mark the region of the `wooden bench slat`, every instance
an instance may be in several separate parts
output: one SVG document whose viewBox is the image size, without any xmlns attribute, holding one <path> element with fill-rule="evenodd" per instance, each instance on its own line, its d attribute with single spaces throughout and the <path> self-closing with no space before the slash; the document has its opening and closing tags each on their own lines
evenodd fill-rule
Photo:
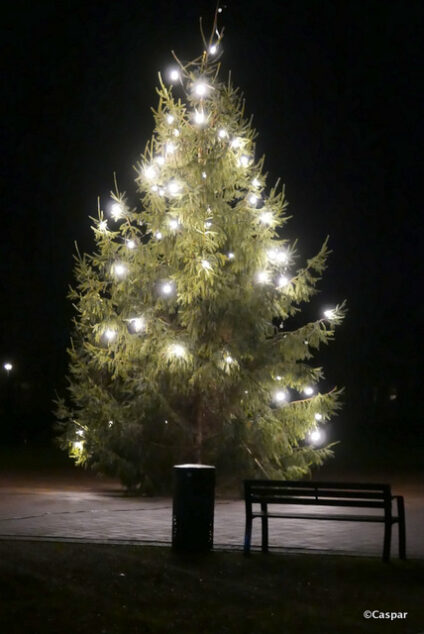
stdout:
<svg viewBox="0 0 424 634">
<path fill-rule="evenodd" d="M 345 482 L 311 481 L 272 480 L 265 480 L 245 480 L 245 486 L 259 486 L 263 485 L 267 487 L 277 486 L 279 487 L 283 486 L 291 488 L 306 488 L 317 487 L 337 489 L 366 490 L 390 490 L 390 485 L 381 483 L 359 483 Z"/>
<path fill-rule="evenodd" d="M 332 499 L 328 498 L 321 500 L 318 496 L 318 499 L 306 498 L 302 499 L 289 497 L 276 497 L 263 496 L 256 498 L 253 495 L 250 501 L 253 504 L 258 504 L 262 503 L 269 504 L 284 504 L 303 505 L 326 506 L 342 506 L 356 508 L 384 508 L 385 506 L 384 501 L 369 501 L 365 500 L 357 501 L 349 499 L 349 500 Z"/>
<path fill-rule="evenodd" d="M 385 519 L 384 516 L 378 515 L 366 515 L 368 516 L 360 515 L 346 515 L 348 514 L 340 515 L 336 514 L 332 515 L 308 514 L 297 514 L 261 513 L 252 513 L 252 517 L 262 517 L 290 519 L 302 519 L 334 521 L 349 521 L 380 522 L 384 523 Z M 397 522 L 397 518 L 393 518 L 393 522 Z"/>
<path fill-rule="evenodd" d="M 276 496 L 281 497 L 286 497 L 290 496 L 297 497 L 316 497 L 323 498 L 327 497 L 334 498 L 349 498 L 361 500 L 364 499 L 383 499 L 386 497 L 383 492 L 348 491 L 324 489 L 301 489 L 275 488 L 270 490 L 265 487 L 260 488 L 255 488 L 250 490 L 251 497 L 266 495 L 268 497 Z"/>
</svg>

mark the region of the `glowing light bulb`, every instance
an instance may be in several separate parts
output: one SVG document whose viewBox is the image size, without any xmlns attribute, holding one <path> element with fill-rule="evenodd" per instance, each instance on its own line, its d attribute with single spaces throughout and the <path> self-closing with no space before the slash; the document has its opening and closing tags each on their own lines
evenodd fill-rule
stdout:
<svg viewBox="0 0 424 634">
<path fill-rule="evenodd" d="M 315 413 L 314 417 L 316 421 L 321 421 L 323 419 L 323 415 L 320 413 Z"/>
<path fill-rule="evenodd" d="M 248 199 L 250 204 L 255 206 L 258 201 L 258 196 L 254 195 L 256 194 L 251 194 Z"/>
<path fill-rule="evenodd" d="M 156 239 L 161 240 L 163 236 L 163 234 L 159 231 L 155 233 L 155 235 Z"/>
<path fill-rule="evenodd" d="M 207 176 L 206 172 L 203 171 L 202 174 L 202 178 L 205 179 L 207 178 Z"/>
<path fill-rule="evenodd" d="M 208 92 L 208 86 L 205 82 L 199 81 L 194 84 L 193 88 L 195 95 L 201 98 L 205 96 Z"/>
<path fill-rule="evenodd" d="M 126 241 L 126 245 L 128 249 L 133 250 L 136 246 L 136 242 L 132 239 L 130 239 Z"/>
<path fill-rule="evenodd" d="M 252 185 L 255 187 L 259 187 L 260 185 L 260 181 L 255 177 L 252 181 Z"/>
<path fill-rule="evenodd" d="M 238 162 L 240 166 L 244 167 L 248 167 L 248 166 L 250 162 L 250 158 L 246 155 L 242 155 L 239 160 Z"/>
<path fill-rule="evenodd" d="M 228 364 L 234 363 L 233 362 L 234 360 L 231 355 L 227 355 L 225 358 L 225 362 Z"/>
<path fill-rule="evenodd" d="M 104 334 L 107 341 L 111 342 L 115 339 L 117 334 L 115 329 L 109 328 L 107 329 L 106 329 Z"/>
<path fill-rule="evenodd" d="M 212 226 L 212 222 L 211 221 L 207 221 L 204 223 L 204 227 L 206 228 L 210 228 Z"/>
<path fill-rule="evenodd" d="M 209 47 L 209 52 L 211 55 L 215 55 L 217 51 L 218 48 L 216 44 L 214 44 Z"/>
<path fill-rule="evenodd" d="M 174 181 L 171 181 L 168 185 L 168 190 L 171 195 L 175 195 L 180 191 L 181 187 L 181 186 L 178 182 Z"/>
<path fill-rule="evenodd" d="M 163 196 L 161 197 L 165 196 L 165 189 L 163 188 L 159 188 L 159 192 L 158 192 L 160 196 Z"/>
<path fill-rule="evenodd" d="M 77 441 L 73 443 L 74 450 L 81 451 L 82 451 L 83 447 L 83 441 Z"/>
<path fill-rule="evenodd" d="M 172 69 L 169 74 L 171 81 L 178 81 L 180 78 L 180 72 L 176 69 Z"/>
<path fill-rule="evenodd" d="M 326 319 L 330 320 L 334 319 L 335 315 L 335 313 L 334 309 L 329 309 L 324 311 L 324 315 Z"/>
<path fill-rule="evenodd" d="M 175 144 L 171 143 L 173 142 L 168 142 L 167 144 L 166 142 L 165 150 L 167 154 L 172 154 L 175 152 L 176 148 Z"/>
<path fill-rule="evenodd" d="M 314 388 L 310 386 L 306 386 L 303 391 L 303 393 L 307 396 L 311 396 L 314 392 Z"/>
<path fill-rule="evenodd" d="M 236 137 L 232 139 L 231 143 L 231 147 L 235 149 L 237 149 L 241 147 L 243 143 L 242 141 L 243 140 L 238 137 Z"/>
<path fill-rule="evenodd" d="M 159 189 L 157 185 L 153 185 L 151 188 L 151 191 L 154 192 L 158 192 Z"/>
<path fill-rule="evenodd" d="M 281 275 L 278 279 L 277 283 L 277 287 L 279 288 L 283 288 L 289 284 L 289 279 L 285 275 Z"/>
<path fill-rule="evenodd" d="M 111 428 L 113 426 L 114 422 L 113 420 L 109 420 L 108 423 L 109 428 Z"/>
<path fill-rule="evenodd" d="M 224 129 L 220 129 L 218 132 L 218 134 L 219 138 L 223 139 L 227 137 L 228 137 L 228 132 Z"/>
<path fill-rule="evenodd" d="M 117 220 L 122 217 L 124 211 L 122 206 L 120 203 L 116 202 L 111 206 L 111 210 L 110 212 L 114 220 Z"/>
<path fill-rule="evenodd" d="M 206 117 L 204 112 L 202 111 L 195 111 L 194 119 L 196 124 L 201 125 L 203 125 L 206 121 Z"/>
<path fill-rule="evenodd" d="M 178 219 L 174 218 L 170 218 L 168 222 L 170 228 L 174 231 L 178 229 L 180 224 Z"/>
<path fill-rule="evenodd" d="M 162 156 L 157 156 L 155 160 L 158 164 L 162 166 L 165 162 L 165 158 Z"/>
<path fill-rule="evenodd" d="M 282 379 L 282 377 L 278 375 L 275 377 L 277 381 L 281 381 Z"/>
<path fill-rule="evenodd" d="M 310 441 L 314 444 L 318 444 L 322 442 L 323 438 L 323 434 L 321 430 L 317 429 L 315 429 L 309 433 L 309 437 Z"/>
<path fill-rule="evenodd" d="M 166 117 L 166 120 L 168 124 L 172 124 L 174 121 L 174 116 L 172 114 L 168 114 Z"/>
<path fill-rule="evenodd" d="M 107 220 L 103 220 L 99 222 L 99 229 L 104 232 L 105 231 L 106 231 L 108 227 L 107 222 Z"/>
<path fill-rule="evenodd" d="M 206 270 L 212 270 L 212 267 L 209 261 L 204 259 L 201 262 L 202 267 Z"/>
<path fill-rule="evenodd" d="M 274 401 L 277 403 L 281 403 L 287 400 L 287 394 L 286 392 L 282 390 L 279 390 L 275 392 L 274 397 Z"/>
<path fill-rule="evenodd" d="M 157 172 L 156 168 L 152 165 L 148 166 L 144 169 L 144 174 L 146 178 L 150 180 L 156 177 L 157 176 Z"/>
<path fill-rule="evenodd" d="M 287 253 L 285 251 L 277 249 L 269 249 L 267 252 L 267 256 L 270 261 L 271 262 L 277 264 L 285 264 L 287 263 L 289 258 Z"/>
<path fill-rule="evenodd" d="M 269 272 L 267 271 L 260 271 L 259 273 L 258 271 L 256 278 L 259 283 L 264 284 L 269 282 Z"/>
<path fill-rule="evenodd" d="M 186 350 L 184 346 L 180 344 L 173 344 L 170 348 L 170 353 L 174 356 L 178 357 L 179 358 L 183 358 L 186 354 Z"/>
<path fill-rule="evenodd" d="M 227 255 L 227 256 L 230 260 L 235 258 L 235 254 L 233 252 L 229 252 Z"/>
<path fill-rule="evenodd" d="M 179 137 L 180 136 L 180 132 L 179 129 L 175 128 L 173 131 L 173 133 L 175 137 Z"/>
<path fill-rule="evenodd" d="M 135 317 L 137 318 L 133 318 L 130 320 L 133 328 L 135 332 L 140 332 L 144 330 L 145 326 L 145 321 L 143 317 Z"/>
<path fill-rule="evenodd" d="M 80 429 L 79 428 L 76 432 L 77 435 L 81 437 L 85 436 L 84 435 L 84 431 Z"/>
<path fill-rule="evenodd" d="M 273 221 L 273 216 L 272 212 L 268 211 L 264 211 L 259 215 L 259 219 L 261 223 L 269 226 L 272 225 Z"/>
<path fill-rule="evenodd" d="M 173 290 L 173 285 L 169 282 L 164 282 L 161 287 L 161 291 L 163 295 L 168 296 L 172 294 Z"/>
<path fill-rule="evenodd" d="M 8 374 L 13 368 L 13 367 L 12 363 L 8 362 L 5 362 L 3 365 L 4 371 L 5 369 Z"/>
<path fill-rule="evenodd" d="M 116 263 L 113 267 L 113 271 L 116 276 L 121 278 L 124 277 L 127 272 L 127 269 L 125 265 L 121 263 Z"/>
</svg>

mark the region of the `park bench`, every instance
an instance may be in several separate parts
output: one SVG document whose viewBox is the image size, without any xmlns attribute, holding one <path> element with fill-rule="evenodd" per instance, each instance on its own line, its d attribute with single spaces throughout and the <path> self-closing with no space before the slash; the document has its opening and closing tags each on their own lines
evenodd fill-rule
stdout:
<svg viewBox="0 0 424 634">
<path fill-rule="evenodd" d="M 392 496 L 390 485 L 384 484 L 347 483 L 301 481 L 246 480 L 244 484 L 245 489 L 246 523 L 244 546 L 244 553 L 248 554 L 250 550 L 253 518 L 260 518 L 262 525 L 262 552 L 268 552 L 268 522 L 269 518 L 319 520 L 369 522 L 379 522 L 384 523 L 383 561 L 389 561 L 390 557 L 392 524 L 398 523 L 399 551 L 400 559 L 406 559 L 404 496 Z M 373 513 L 362 514 L 345 512 L 341 514 L 330 512 L 330 507 L 349 509 L 373 509 L 381 509 L 381 513 Z M 297 512 L 297 507 L 324 507 L 316 513 L 304 512 Z M 268 512 L 268 505 L 281 505 L 275 512 Z M 397 514 L 393 514 L 392 505 L 395 499 L 397 504 Z M 294 509 L 285 510 L 284 505 L 293 505 Z"/>
</svg>

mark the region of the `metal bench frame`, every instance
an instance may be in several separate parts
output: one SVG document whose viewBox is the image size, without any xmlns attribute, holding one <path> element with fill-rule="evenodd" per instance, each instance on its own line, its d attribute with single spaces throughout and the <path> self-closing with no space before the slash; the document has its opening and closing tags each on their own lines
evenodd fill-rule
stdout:
<svg viewBox="0 0 424 634">
<path fill-rule="evenodd" d="M 249 554 L 250 550 L 253 518 L 260 518 L 262 526 L 262 552 L 268 552 L 268 518 L 275 518 L 341 521 L 379 522 L 384 523 L 383 561 L 388 562 L 390 558 L 392 525 L 398 523 L 399 551 L 399 559 L 406 559 L 405 513 L 403 496 L 392 495 L 390 485 L 370 483 L 346 483 L 302 481 L 250 480 L 244 480 L 246 515 L 246 523 L 244 545 L 244 554 Z M 272 504 L 310 506 L 338 507 L 371 509 L 382 509 L 382 515 L 351 515 L 347 514 L 339 515 L 284 512 L 270 513 L 267 506 Z M 397 504 L 397 516 L 392 511 L 392 504 L 395 499 Z M 254 510 L 253 505 L 260 504 L 260 510 Z"/>
</svg>

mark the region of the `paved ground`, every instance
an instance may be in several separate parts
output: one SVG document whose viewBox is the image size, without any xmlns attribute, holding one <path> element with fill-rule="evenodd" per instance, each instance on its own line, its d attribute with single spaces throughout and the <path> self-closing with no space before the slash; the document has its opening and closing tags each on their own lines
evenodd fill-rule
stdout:
<svg viewBox="0 0 424 634">
<path fill-rule="evenodd" d="M 100 484 L 93 479 L 53 480 L 47 476 L 43 479 L 27 476 L 25 480 L 12 478 L 0 480 L 0 538 L 18 538 L 92 540 L 127 542 L 149 542 L 169 544 L 171 540 L 172 501 L 168 498 L 137 498 L 125 496 L 117 484 L 112 482 Z M 322 521 L 277 520 L 270 523 L 270 545 L 281 549 L 339 552 L 364 555 L 380 555 L 382 547 L 383 526 L 379 524 L 369 524 Z M 424 484 L 412 480 L 393 487 L 393 492 L 405 495 L 407 526 L 407 555 L 411 558 L 424 558 Z M 214 543 L 216 547 L 242 548 L 244 525 L 244 508 L 242 500 L 216 500 Z M 259 520 L 253 534 L 253 545 L 260 545 Z M 396 555 L 397 531 L 395 526 L 393 536 L 392 553 Z"/>
</svg>

